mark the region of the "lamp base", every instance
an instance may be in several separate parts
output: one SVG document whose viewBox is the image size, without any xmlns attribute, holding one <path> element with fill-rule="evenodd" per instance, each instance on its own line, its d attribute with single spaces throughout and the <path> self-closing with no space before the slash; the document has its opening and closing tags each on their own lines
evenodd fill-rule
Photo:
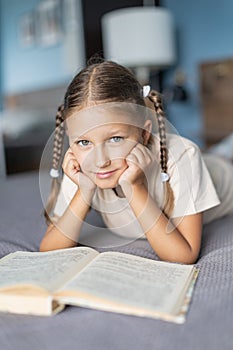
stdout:
<svg viewBox="0 0 233 350">
<path fill-rule="evenodd" d="M 135 74 L 137 79 L 142 86 L 145 85 L 149 84 L 150 74 L 150 69 L 147 67 L 145 67 L 141 66 L 143 67 L 136 67 L 135 70 Z"/>
</svg>

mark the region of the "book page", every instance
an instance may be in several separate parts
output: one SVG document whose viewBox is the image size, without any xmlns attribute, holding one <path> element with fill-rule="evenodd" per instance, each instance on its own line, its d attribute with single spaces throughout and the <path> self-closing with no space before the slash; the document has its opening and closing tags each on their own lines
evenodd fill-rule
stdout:
<svg viewBox="0 0 233 350">
<path fill-rule="evenodd" d="M 41 287 L 50 292 L 54 292 L 59 287 L 65 283 L 90 262 L 93 258 L 99 254 L 98 252 L 91 248 L 81 247 L 57 250 L 46 252 L 19 252 L 13 253 L 0 260 L 0 288 L 8 287 L 18 285 L 36 285 Z"/>
<path fill-rule="evenodd" d="M 193 265 L 185 265 L 156 261 L 122 253 L 109 252 L 101 254 L 92 262 L 75 278 L 66 285 L 63 289 L 68 291 L 75 290 L 90 294 L 96 297 L 150 310 L 156 310 L 162 312 L 172 312 L 182 290 L 187 285 L 187 281 L 192 273 L 193 269 Z"/>
</svg>

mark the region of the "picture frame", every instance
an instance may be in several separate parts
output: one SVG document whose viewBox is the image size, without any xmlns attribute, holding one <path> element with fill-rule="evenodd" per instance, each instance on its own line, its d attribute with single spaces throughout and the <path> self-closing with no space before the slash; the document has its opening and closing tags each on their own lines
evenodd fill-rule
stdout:
<svg viewBox="0 0 233 350">
<path fill-rule="evenodd" d="M 61 40 L 63 35 L 62 24 L 62 13 L 61 9 L 62 7 L 61 0 L 41 0 L 37 7 L 37 40 L 39 45 L 46 47 L 58 44 Z"/>
<path fill-rule="evenodd" d="M 36 43 L 36 16 L 35 11 L 29 11 L 20 16 L 18 27 L 18 29 L 19 43 L 21 48 L 29 48 L 33 47 Z"/>
</svg>

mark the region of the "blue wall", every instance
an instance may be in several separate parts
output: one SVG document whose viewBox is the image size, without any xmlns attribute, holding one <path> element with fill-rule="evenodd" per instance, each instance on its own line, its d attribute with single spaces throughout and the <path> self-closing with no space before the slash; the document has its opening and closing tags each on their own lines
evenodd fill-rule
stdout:
<svg viewBox="0 0 233 350">
<path fill-rule="evenodd" d="M 202 117 L 201 104 L 199 90 L 199 73 L 198 66 L 200 62 L 215 60 L 233 57 L 233 42 L 232 38 L 233 28 L 233 0 L 222 0 L 218 2 L 211 0 L 164 0 L 163 3 L 173 14 L 177 32 L 178 50 L 178 60 L 176 66 L 181 68 L 187 76 L 187 86 L 190 96 L 190 100 L 184 103 L 178 102 L 174 103 L 168 108 L 168 112 L 171 123 L 176 127 L 180 134 L 190 138 L 202 145 L 202 140 L 201 136 L 202 128 Z M 166 83 L 169 84 L 172 80 L 175 69 L 170 69 L 166 74 Z"/>
<path fill-rule="evenodd" d="M 1 60 L 2 90 L 4 94 L 9 94 L 39 89 L 45 87 L 50 87 L 65 83 L 70 80 L 71 74 L 66 68 L 64 61 L 64 48 L 62 42 L 56 45 L 49 47 L 40 47 L 36 45 L 30 48 L 24 48 L 20 46 L 18 28 L 20 17 L 28 11 L 35 10 L 39 0 L 1 0 L 0 4 L 1 20 Z"/>
<path fill-rule="evenodd" d="M 168 108 L 168 115 L 171 122 L 177 129 L 179 133 L 192 139 L 202 145 L 201 133 L 202 129 L 202 116 L 199 92 L 199 77 L 198 66 L 200 62 L 225 58 L 233 57 L 233 43 L 232 39 L 233 27 L 233 0 L 223 0 L 218 4 L 212 0 L 163 0 L 163 5 L 170 9 L 173 14 L 177 32 L 177 37 L 179 45 L 178 56 L 176 67 L 180 67 L 187 76 L 187 86 L 190 96 L 190 101 L 183 103 L 174 102 Z M 71 74 L 64 63 L 64 46 L 62 42 L 58 45 L 45 48 L 37 46 L 28 49 L 20 47 L 18 32 L 18 24 L 21 16 L 26 12 L 35 9 L 40 0 L 0 0 L 1 26 L 1 83 L 4 94 L 9 94 L 39 89 L 66 83 L 70 80 Z M 166 72 L 165 82 L 168 86 L 172 81 L 175 67 Z"/>
</svg>

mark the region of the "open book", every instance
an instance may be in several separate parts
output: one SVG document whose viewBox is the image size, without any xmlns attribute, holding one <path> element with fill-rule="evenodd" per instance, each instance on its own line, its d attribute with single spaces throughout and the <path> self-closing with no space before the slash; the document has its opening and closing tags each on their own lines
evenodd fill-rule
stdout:
<svg viewBox="0 0 233 350">
<path fill-rule="evenodd" d="M 191 297 L 194 284 L 199 270 L 193 265 L 186 265 L 156 261 L 129 254 L 114 252 L 107 252 L 99 253 L 95 249 L 87 247 L 76 247 L 46 252 L 17 252 L 9 254 L 0 260 L 0 311 L 36 315 L 52 315 L 62 310 L 66 304 L 138 316 L 158 318 L 179 323 L 185 322 L 185 316 Z"/>
</svg>

